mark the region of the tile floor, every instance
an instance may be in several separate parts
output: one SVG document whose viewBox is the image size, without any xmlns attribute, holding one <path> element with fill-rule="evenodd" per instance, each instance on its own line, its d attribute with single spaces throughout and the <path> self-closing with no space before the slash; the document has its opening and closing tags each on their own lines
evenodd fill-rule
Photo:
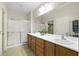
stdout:
<svg viewBox="0 0 79 59">
<path fill-rule="evenodd" d="M 29 49 L 27 45 L 23 45 L 21 46 L 15 47 L 7 49 L 8 50 L 4 52 L 4 56 L 34 56 L 33 52 Z"/>
</svg>

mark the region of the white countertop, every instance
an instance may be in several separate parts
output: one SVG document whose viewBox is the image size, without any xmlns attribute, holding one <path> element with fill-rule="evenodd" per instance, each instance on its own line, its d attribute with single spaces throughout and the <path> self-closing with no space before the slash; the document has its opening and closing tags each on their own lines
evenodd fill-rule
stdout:
<svg viewBox="0 0 79 59">
<path fill-rule="evenodd" d="M 68 36 L 66 37 L 65 35 L 66 41 L 67 42 L 63 43 L 61 35 L 49 34 L 42 35 L 39 33 L 27 33 L 29 34 L 42 39 L 48 41 L 59 45 L 70 49 L 75 51 L 79 52 L 78 40 L 79 42 L 78 38 L 74 37 L 70 37 Z M 69 42 L 69 43 L 68 44 L 68 42 Z"/>
</svg>

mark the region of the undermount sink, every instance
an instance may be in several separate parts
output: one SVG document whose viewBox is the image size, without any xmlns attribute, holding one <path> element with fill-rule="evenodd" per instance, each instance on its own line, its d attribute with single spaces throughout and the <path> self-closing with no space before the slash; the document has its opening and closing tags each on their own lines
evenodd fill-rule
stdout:
<svg viewBox="0 0 79 59">
<path fill-rule="evenodd" d="M 61 39 L 55 39 L 55 41 L 63 44 L 67 44 L 68 45 L 73 44 L 73 42 L 67 40 Z"/>
</svg>

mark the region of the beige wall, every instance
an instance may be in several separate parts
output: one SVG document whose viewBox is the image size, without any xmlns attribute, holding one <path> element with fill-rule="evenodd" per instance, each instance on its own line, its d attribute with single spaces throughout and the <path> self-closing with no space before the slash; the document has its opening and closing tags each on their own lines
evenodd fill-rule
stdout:
<svg viewBox="0 0 79 59">
<path fill-rule="evenodd" d="M 31 12 L 30 12 L 26 15 L 27 19 L 28 20 L 30 21 L 31 19 Z"/>
<path fill-rule="evenodd" d="M 18 20 L 25 20 L 26 19 L 27 21 L 27 16 L 25 14 L 21 13 L 19 13 L 16 11 L 8 10 L 7 8 L 8 18 L 8 19 L 12 18 L 10 19 L 14 18 L 15 19 L 16 18 Z"/>
</svg>

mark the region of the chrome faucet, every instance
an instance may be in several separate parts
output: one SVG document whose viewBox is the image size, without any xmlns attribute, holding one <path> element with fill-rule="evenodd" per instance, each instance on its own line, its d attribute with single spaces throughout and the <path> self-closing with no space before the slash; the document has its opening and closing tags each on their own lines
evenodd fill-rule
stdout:
<svg viewBox="0 0 79 59">
<path fill-rule="evenodd" d="M 62 35 L 62 40 L 66 40 L 65 35 Z"/>
<path fill-rule="evenodd" d="M 62 39 L 63 38 L 67 39 L 63 36 L 69 36 L 69 35 L 70 34 L 66 33 L 62 35 Z"/>
<path fill-rule="evenodd" d="M 66 40 L 63 34 L 62 36 L 62 40 Z"/>
</svg>

